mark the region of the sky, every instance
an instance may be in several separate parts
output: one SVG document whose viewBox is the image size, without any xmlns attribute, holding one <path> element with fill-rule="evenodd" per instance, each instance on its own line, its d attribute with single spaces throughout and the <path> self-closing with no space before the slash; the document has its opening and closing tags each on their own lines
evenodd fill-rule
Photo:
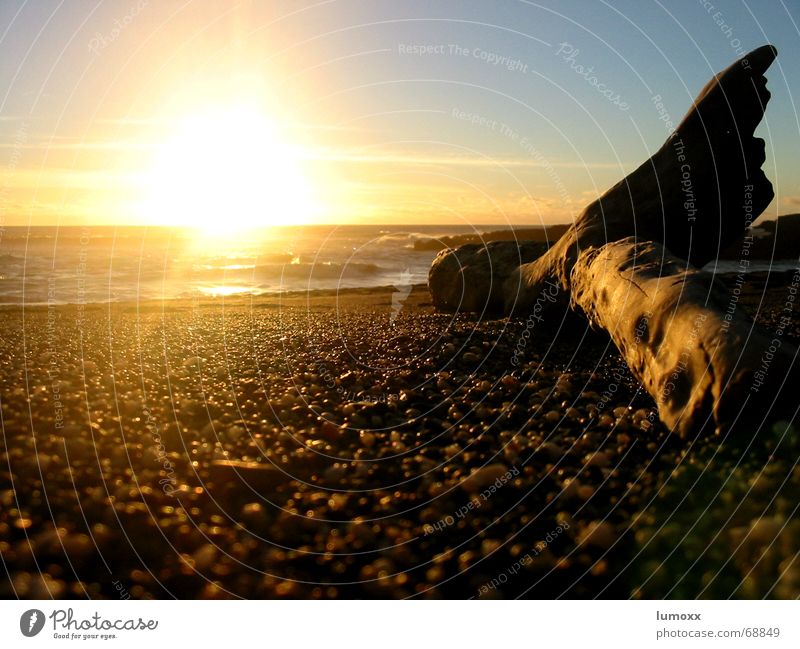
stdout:
<svg viewBox="0 0 800 649">
<path fill-rule="evenodd" d="M 780 54 L 767 74 L 772 98 L 758 134 L 768 142 L 765 170 L 777 193 L 764 218 L 800 211 L 800 96 L 800 2 L 796 0 L 557 1 L 491 0 L 324 0 L 216 2 L 209 0 L 1 0 L 0 21 L 0 225 L 177 224 L 227 227 L 299 223 L 486 224 L 541 224 L 570 222 L 582 207 L 649 157 L 667 137 L 666 117 L 677 123 L 707 79 L 752 49 L 769 41 Z"/>
</svg>

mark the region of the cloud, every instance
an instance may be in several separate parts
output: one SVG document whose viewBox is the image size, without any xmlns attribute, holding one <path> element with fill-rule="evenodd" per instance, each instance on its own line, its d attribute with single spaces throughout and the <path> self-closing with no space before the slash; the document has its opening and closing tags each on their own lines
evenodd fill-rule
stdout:
<svg viewBox="0 0 800 649">
<path fill-rule="evenodd" d="M 482 156 L 477 154 L 473 156 L 454 156 L 430 154 L 412 154 L 390 151 L 378 153 L 356 153 L 330 149 L 328 150 L 308 150 L 306 157 L 311 160 L 320 160 L 336 162 L 347 162 L 357 164 L 388 164 L 420 166 L 424 165 L 433 166 L 503 167 L 528 168 L 545 168 L 550 167 L 572 169 L 621 169 L 627 165 L 614 162 L 573 162 L 569 161 L 559 162 L 538 161 L 533 159 L 521 157 L 517 158 L 494 158 L 490 156 Z"/>
</svg>

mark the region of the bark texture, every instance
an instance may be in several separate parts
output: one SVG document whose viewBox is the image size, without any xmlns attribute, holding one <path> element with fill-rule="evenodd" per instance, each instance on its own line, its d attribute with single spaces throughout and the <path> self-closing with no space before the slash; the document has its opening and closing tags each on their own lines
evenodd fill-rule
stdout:
<svg viewBox="0 0 800 649">
<path fill-rule="evenodd" d="M 768 409 L 780 411 L 783 404 L 772 404 L 772 397 L 787 384 L 797 352 L 795 347 L 758 328 L 738 310 L 729 310 L 730 294 L 716 282 L 712 274 L 688 266 L 686 261 L 673 256 L 660 244 L 627 238 L 581 254 L 572 274 L 572 301 L 594 325 L 608 332 L 632 372 L 657 402 L 660 420 L 682 435 L 693 435 L 705 427 L 724 432 L 735 422 L 757 425 Z"/>
<path fill-rule="evenodd" d="M 460 290 L 465 294 L 480 292 L 481 299 L 460 299 L 458 303 L 465 310 L 502 299 L 505 313 L 529 311 L 546 287 L 557 284 L 575 309 L 610 334 L 632 371 L 657 402 L 661 419 L 679 433 L 693 434 L 710 423 L 723 432 L 744 415 L 754 420 L 764 414 L 765 393 L 781 389 L 792 370 L 796 349 L 758 328 L 740 312 L 727 313 L 728 294 L 714 283 L 713 276 L 698 269 L 736 240 L 773 199 L 772 186 L 760 168 L 765 159 L 764 141 L 753 136 L 770 97 L 763 74 L 778 54 L 771 44 L 758 48 L 712 78 L 696 98 L 690 110 L 659 150 L 651 158 L 583 210 L 565 235 L 538 259 L 510 268 L 506 262 L 501 273 L 489 272 L 488 285 L 503 289 L 484 299 L 486 281 L 467 281 L 456 263 L 441 264 L 436 282 L 429 283 L 435 304 L 446 301 L 452 308 L 454 299 L 439 299 L 450 275 L 461 272 Z M 492 253 L 506 261 L 519 255 L 516 242 L 502 242 Z"/>
</svg>

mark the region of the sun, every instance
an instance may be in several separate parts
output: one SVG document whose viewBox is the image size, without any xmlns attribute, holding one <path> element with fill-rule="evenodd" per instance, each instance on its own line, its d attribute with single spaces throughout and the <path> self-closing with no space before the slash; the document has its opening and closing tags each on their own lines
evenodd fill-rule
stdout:
<svg viewBox="0 0 800 649">
<path fill-rule="evenodd" d="M 268 116 L 251 107 L 234 106 L 214 109 L 187 116 L 178 123 L 176 131 L 158 148 L 150 170 L 145 177 L 145 199 L 141 205 L 142 216 L 150 223 L 191 226 L 213 234 L 240 233 L 244 230 L 279 225 L 313 222 L 318 211 L 313 196 L 313 187 L 304 174 L 298 149 L 284 142 Z"/>
</svg>

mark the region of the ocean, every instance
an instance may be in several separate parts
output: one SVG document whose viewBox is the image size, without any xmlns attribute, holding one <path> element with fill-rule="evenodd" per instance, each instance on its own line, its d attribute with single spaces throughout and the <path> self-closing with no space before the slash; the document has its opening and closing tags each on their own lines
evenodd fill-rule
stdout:
<svg viewBox="0 0 800 649">
<path fill-rule="evenodd" d="M 188 228 L 87 226 L 63 227 L 7 227 L 0 231 L 0 304 L 50 304 L 164 300 L 203 296 L 223 298 L 227 296 L 273 294 L 295 291 L 382 286 L 402 286 L 427 282 L 427 272 L 436 253 L 437 238 L 478 233 L 498 227 L 444 226 L 346 226 L 297 226 L 275 227 L 236 236 L 205 234 Z"/>
<path fill-rule="evenodd" d="M 389 226 L 348 225 L 344 226 L 280 226 L 249 233 L 244 237 L 203 234 L 189 228 L 88 226 L 62 227 L 7 227 L 0 230 L 0 305 L 92 303 L 257 295 L 312 290 L 388 286 L 402 287 L 426 282 L 428 270 L 443 237 L 463 237 L 501 229 L 496 226 L 437 225 L 421 226 Z M 797 267 L 797 261 L 753 262 L 749 270 L 787 270 Z M 716 272 L 739 272 L 738 262 L 721 261 Z"/>
</svg>

